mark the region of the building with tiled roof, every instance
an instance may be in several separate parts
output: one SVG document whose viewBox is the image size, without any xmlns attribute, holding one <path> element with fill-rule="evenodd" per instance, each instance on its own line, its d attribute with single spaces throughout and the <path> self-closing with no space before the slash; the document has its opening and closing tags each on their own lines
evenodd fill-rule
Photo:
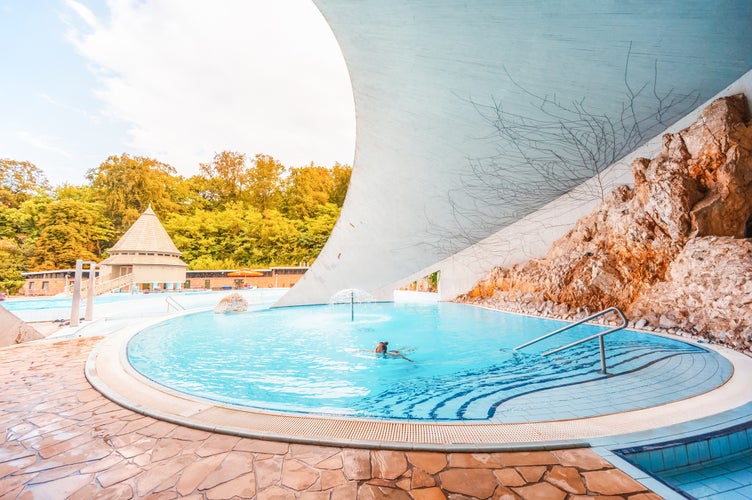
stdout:
<svg viewBox="0 0 752 500">
<path fill-rule="evenodd" d="M 187 265 L 181 258 L 182 254 L 177 248 L 169 236 L 150 205 L 113 247 L 108 250 L 110 256 L 100 263 L 104 279 L 113 280 L 128 276 L 130 282 L 139 285 L 143 289 L 169 289 L 180 288 L 186 280 Z"/>
</svg>

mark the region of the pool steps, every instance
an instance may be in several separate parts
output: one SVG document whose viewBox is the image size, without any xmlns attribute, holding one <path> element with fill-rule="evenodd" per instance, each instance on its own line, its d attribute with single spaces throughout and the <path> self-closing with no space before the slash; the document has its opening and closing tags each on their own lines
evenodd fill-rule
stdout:
<svg viewBox="0 0 752 500">
<path fill-rule="evenodd" d="M 589 384 L 607 379 L 611 387 L 617 384 L 619 376 L 653 368 L 672 368 L 675 382 L 668 392 L 663 391 L 660 396 L 662 403 L 679 400 L 697 393 L 694 375 L 710 372 L 713 379 L 707 388 L 709 390 L 722 384 L 730 377 L 732 369 L 730 364 L 699 347 L 687 344 L 681 349 L 663 350 L 656 345 L 634 342 L 613 342 L 610 346 L 611 374 L 602 374 L 599 369 L 598 348 L 595 342 L 578 345 L 565 355 L 545 357 L 532 353 L 513 353 L 507 361 L 482 372 L 468 372 L 466 377 L 406 380 L 388 391 L 366 398 L 360 408 L 361 416 L 368 416 L 370 405 L 392 408 L 394 418 L 419 420 L 418 415 L 427 415 L 436 420 L 489 420 L 500 422 L 528 421 L 532 419 L 530 402 L 514 400 L 544 390 L 553 396 L 562 389 L 566 392 L 581 391 Z M 659 395 L 643 394 L 641 399 L 615 401 L 608 398 L 613 391 L 601 393 L 603 406 L 614 407 L 612 412 L 632 410 L 652 406 Z M 579 406 L 578 419 L 605 413 L 593 402 Z M 706 359 L 689 363 L 681 355 L 698 356 Z M 547 404 L 545 409 L 549 419 L 556 409 Z M 483 380 L 479 384 L 465 380 Z M 589 396 L 592 401 L 593 390 Z"/>
<path fill-rule="evenodd" d="M 604 337 L 612 333 L 622 330 L 628 326 L 628 320 L 622 311 L 617 307 L 609 307 L 576 322 L 570 324 L 513 348 L 514 352 L 559 334 L 600 317 L 614 312 L 620 317 L 622 321 L 620 325 L 603 332 L 598 333 L 590 336 L 547 351 L 541 354 L 545 356 L 551 355 L 576 346 L 594 339 L 598 339 L 599 345 L 601 368 L 603 374 L 607 374 L 607 369 Z"/>
</svg>

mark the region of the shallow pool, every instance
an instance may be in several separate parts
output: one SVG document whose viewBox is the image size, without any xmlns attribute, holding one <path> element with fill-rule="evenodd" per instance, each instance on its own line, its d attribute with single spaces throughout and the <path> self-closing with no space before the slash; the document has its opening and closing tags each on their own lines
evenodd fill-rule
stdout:
<svg viewBox="0 0 752 500">
<path fill-rule="evenodd" d="M 270 309 L 224 316 L 209 312 L 186 315 L 155 325 L 135 335 L 126 346 L 129 361 L 140 374 L 173 390 L 223 403 L 259 409 L 378 418 L 430 420 L 487 420 L 504 411 L 504 403 L 529 393 L 605 379 L 600 369 L 597 341 L 592 341 L 554 356 L 542 357 L 539 352 L 607 328 L 588 324 L 515 353 L 513 347 L 562 326 L 563 322 L 498 312 L 454 303 L 423 304 L 369 303 L 356 304 L 352 321 L 350 304 Z M 715 355 L 699 347 L 668 338 L 624 330 L 605 337 L 610 378 L 634 372 L 668 358 L 689 355 Z M 385 340 L 405 357 L 383 356 L 372 352 L 377 342 Z M 677 389 L 675 398 L 687 397 Z"/>
</svg>

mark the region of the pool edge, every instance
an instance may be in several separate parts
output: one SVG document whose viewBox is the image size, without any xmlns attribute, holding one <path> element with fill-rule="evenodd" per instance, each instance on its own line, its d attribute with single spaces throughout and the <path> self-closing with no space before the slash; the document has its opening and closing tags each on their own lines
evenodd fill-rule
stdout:
<svg viewBox="0 0 752 500">
<path fill-rule="evenodd" d="M 703 345 L 727 359 L 734 367 L 732 377 L 718 388 L 691 398 L 650 408 L 581 419 L 517 423 L 431 423 L 408 421 L 383 421 L 283 414 L 235 408 L 166 391 L 155 384 L 150 384 L 131 373 L 122 360 L 123 346 L 132 335 L 161 319 L 132 327 L 104 338 L 93 350 L 86 362 L 85 375 L 93 387 L 115 403 L 142 414 L 173 423 L 204 430 L 260 439 L 268 439 L 319 445 L 382 449 L 440 451 L 530 451 L 592 446 L 593 442 L 613 441 L 615 436 L 644 432 L 722 413 L 749 402 L 749 397 L 739 385 L 742 378 L 752 376 L 752 360 L 738 352 L 707 344 Z M 716 400 L 717 409 L 709 412 L 709 400 Z"/>
</svg>

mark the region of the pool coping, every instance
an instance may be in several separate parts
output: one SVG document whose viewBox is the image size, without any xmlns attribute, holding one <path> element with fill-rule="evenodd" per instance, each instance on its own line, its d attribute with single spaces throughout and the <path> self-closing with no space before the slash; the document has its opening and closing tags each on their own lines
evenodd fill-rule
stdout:
<svg viewBox="0 0 752 500">
<path fill-rule="evenodd" d="M 203 430 L 246 437 L 319 445 L 380 449 L 436 451 L 475 451 L 546 450 L 590 446 L 597 443 L 618 442 L 620 435 L 651 434 L 653 430 L 678 425 L 684 429 L 695 420 L 722 415 L 752 401 L 747 381 L 752 378 L 752 359 L 743 354 L 724 347 L 702 343 L 702 347 L 716 352 L 733 364 L 733 373 L 727 382 L 708 392 L 682 400 L 642 409 L 579 419 L 515 423 L 463 422 L 437 422 L 360 419 L 263 411 L 237 407 L 190 396 L 163 387 L 138 374 L 124 358 L 127 341 L 136 333 L 147 327 L 173 317 L 192 314 L 197 311 L 185 311 L 167 317 L 153 318 L 105 337 L 93 350 L 86 362 L 85 375 L 92 386 L 112 401 L 133 411 L 162 420 Z"/>
</svg>

